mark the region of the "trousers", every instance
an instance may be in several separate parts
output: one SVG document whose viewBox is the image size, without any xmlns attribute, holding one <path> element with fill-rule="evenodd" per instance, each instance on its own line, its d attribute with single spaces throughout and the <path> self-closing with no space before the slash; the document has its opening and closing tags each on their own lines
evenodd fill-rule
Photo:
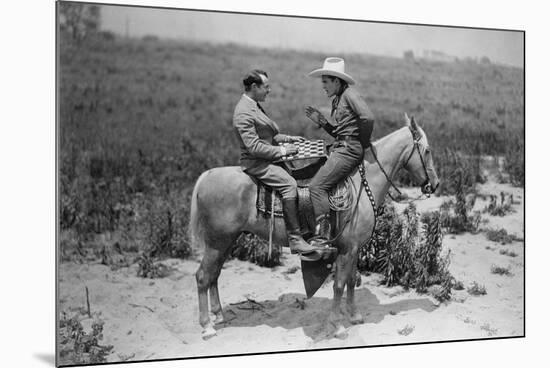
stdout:
<svg viewBox="0 0 550 368">
<path fill-rule="evenodd" d="M 310 196 L 314 212 L 316 219 L 329 213 L 330 209 L 329 200 L 329 191 L 349 175 L 361 162 L 363 158 L 363 147 L 358 139 L 351 139 L 346 141 L 336 141 L 332 148 L 332 151 L 326 163 L 320 169 L 309 184 Z"/>
<path fill-rule="evenodd" d="M 264 184 L 277 190 L 284 199 L 295 198 L 297 197 L 297 185 L 296 181 L 286 170 L 279 166 L 270 163 L 266 161 L 267 162 L 258 162 L 252 165 L 249 164 L 242 168 L 246 173 L 254 177 Z"/>
</svg>

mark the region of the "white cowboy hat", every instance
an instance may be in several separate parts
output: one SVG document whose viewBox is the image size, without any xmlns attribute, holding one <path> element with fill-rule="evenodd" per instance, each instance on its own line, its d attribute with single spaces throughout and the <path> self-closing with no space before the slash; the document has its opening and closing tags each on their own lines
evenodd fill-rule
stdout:
<svg viewBox="0 0 550 368">
<path fill-rule="evenodd" d="M 338 57 L 329 57 L 325 59 L 325 60 L 322 68 L 314 70 L 308 74 L 308 76 L 315 77 L 320 77 L 323 75 L 327 75 L 334 76 L 340 78 L 346 82 L 351 85 L 355 84 L 354 79 L 349 75 L 345 73 L 345 63 L 343 59 Z"/>
</svg>

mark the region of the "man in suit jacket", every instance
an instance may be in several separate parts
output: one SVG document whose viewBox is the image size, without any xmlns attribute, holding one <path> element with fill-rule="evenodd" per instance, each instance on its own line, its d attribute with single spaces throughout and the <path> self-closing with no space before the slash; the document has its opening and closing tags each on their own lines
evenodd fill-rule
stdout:
<svg viewBox="0 0 550 368">
<path fill-rule="evenodd" d="M 244 77 L 243 82 L 245 91 L 235 108 L 233 119 L 233 123 L 240 145 L 240 163 L 243 171 L 269 186 L 280 192 L 282 197 L 283 213 L 291 252 L 306 255 L 314 252 L 317 248 L 305 242 L 300 233 L 297 208 L 297 184 L 294 178 L 280 166 L 274 165 L 273 161 L 277 160 L 284 156 L 297 153 L 297 147 L 291 144 L 285 148 L 277 145 L 282 142 L 292 143 L 305 140 L 301 137 L 281 134 L 276 123 L 267 116 L 259 103 L 264 101 L 270 90 L 267 73 L 261 70 L 253 70 Z"/>
</svg>

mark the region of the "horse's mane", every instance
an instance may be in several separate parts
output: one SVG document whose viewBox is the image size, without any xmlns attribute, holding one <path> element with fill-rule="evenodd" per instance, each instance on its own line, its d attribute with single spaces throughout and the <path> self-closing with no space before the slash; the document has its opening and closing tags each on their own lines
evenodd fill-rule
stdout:
<svg viewBox="0 0 550 368">
<path fill-rule="evenodd" d="M 392 132 L 380 138 L 373 142 L 371 142 L 372 147 L 373 146 L 383 142 L 384 141 L 391 138 L 399 133 L 401 133 L 401 131 L 405 129 L 410 129 L 406 126 L 403 127 Z M 368 147 L 366 151 L 368 151 L 372 148 Z"/>
</svg>

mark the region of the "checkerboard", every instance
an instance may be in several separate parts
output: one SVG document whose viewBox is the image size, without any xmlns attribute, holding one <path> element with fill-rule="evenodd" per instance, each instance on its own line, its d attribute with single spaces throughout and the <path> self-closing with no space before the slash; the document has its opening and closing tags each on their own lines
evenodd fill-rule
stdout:
<svg viewBox="0 0 550 368">
<path fill-rule="evenodd" d="M 292 144 L 298 148 L 298 153 L 294 155 L 281 158 L 278 162 L 290 161 L 303 159 L 314 158 L 327 157 L 327 152 L 324 140 L 312 140 L 314 141 L 309 141 L 290 143 L 283 143 L 279 144 L 285 147 Z"/>
</svg>

